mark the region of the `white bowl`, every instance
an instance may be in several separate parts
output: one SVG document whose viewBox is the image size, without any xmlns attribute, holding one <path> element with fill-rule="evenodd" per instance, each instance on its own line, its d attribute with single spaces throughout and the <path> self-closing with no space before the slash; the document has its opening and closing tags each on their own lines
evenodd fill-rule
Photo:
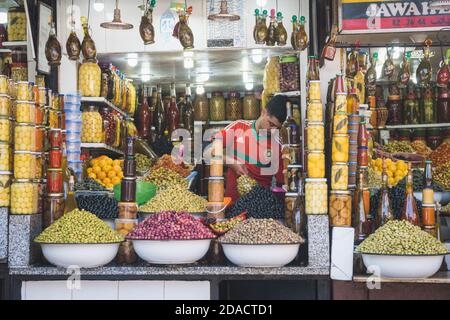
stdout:
<svg viewBox="0 0 450 320">
<path fill-rule="evenodd" d="M 450 201 L 450 192 L 434 192 L 434 203 L 438 202 L 443 206 L 449 203 Z M 414 195 L 417 200 L 422 201 L 422 192 L 420 191 L 418 192 L 414 192 Z"/>
<path fill-rule="evenodd" d="M 449 254 L 445 256 L 446 266 L 447 264 L 447 270 L 449 270 L 450 272 L 450 254 Z M 447 248 L 450 252 L 450 242 L 445 242 L 446 249 Z"/>
<path fill-rule="evenodd" d="M 221 243 L 225 255 L 229 261 L 236 265 L 243 267 L 281 267 L 287 265 L 295 259 L 299 250 L 300 244 L 281 244 L 259 245 L 235 244 L 229 244 Z"/>
<path fill-rule="evenodd" d="M 211 239 L 203 239 L 201 240 L 170 240 L 166 241 L 148 240 L 132 240 L 134 249 L 137 255 L 142 259 L 152 264 L 189 264 L 194 263 L 204 257 L 208 251 L 211 243 Z"/>
<path fill-rule="evenodd" d="M 94 244 L 49 244 L 41 243 L 42 252 L 47 261 L 56 266 L 67 268 L 71 266 L 77 266 L 81 268 L 93 268 L 103 266 L 111 262 L 117 255 L 120 243 Z"/>
<path fill-rule="evenodd" d="M 416 255 L 418 256 L 410 255 L 387 255 L 365 254 L 361 254 L 365 265 L 369 272 L 375 271 L 375 275 L 385 278 L 401 278 L 410 279 L 427 278 L 438 272 L 442 264 L 445 255 Z"/>
</svg>

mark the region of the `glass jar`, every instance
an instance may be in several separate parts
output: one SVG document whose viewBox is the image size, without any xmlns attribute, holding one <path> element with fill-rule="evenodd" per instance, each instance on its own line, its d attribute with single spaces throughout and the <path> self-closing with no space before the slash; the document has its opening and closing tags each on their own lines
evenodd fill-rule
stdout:
<svg viewBox="0 0 450 320">
<path fill-rule="evenodd" d="M 324 178 L 325 176 L 325 156 L 323 152 L 324 151 L 310 151 L 308 154 L 308 164 L 307 168 L 309 178 Z"/>
<path fill-rule="evenodd" d="M 98 107 L 94 106 L 89 106 L 84 108 L 83 107 L 82 119 L 81 141 L 85 143 L 99 143 L 103 142 L 103 120 L 98 110 Z"/>
<path fill-rule="evenodd" d="M 107 100 L 110 90 L 109 86 L 110 80 L 110 71 L 108 66 L 107 65 L 101 67 L 101 89 L 100 96 L 106 98 Z"/>
<path fill-rule="evenodd" d="M 246 120 L 257 120 L 260 115 L 260 105 L 259 100 L 257 100 L 255 95 L 253 91 L 247 91 L 243 100 L 243 119 Z"/>
<path fill-rule="evenodd" d="M 201 95 L 197 94 L 195 98 L 194 105 L 194 117 L 195 121 L 208 121 L 209 115 L 209 103 L 208 99 L 205 94 L 201 94 Z"/>
<path fill-rule="evenodd" d="M 16 151 L 34 151 L 36 147 L 35 125 L 31 124 L 22 124 L 16 123 L 14 129 L 14 145 Z"/>
<path fill-rule="evenodd" d="M 335 113 L 333 121 L 333 133 L 336 134 L 347 134 L 348 132 L 348 117 L 346 113 Z"/>
<path fill-rule="evenodd" d="M 28 68 L 26 63 L 12 63 L 11 68 L 11 79 L 15 82 L 28 81 Z"/>
<path fill-rule="evenodd" d="M 119 215 L 117 216 L 121 219 L 136 219 L 137 217 L 138 210 L 138 206 L 136 203 L 124 202 L 119 202 L 118 205 L 119 211 Z"/>
<path fill-rule="evenodd" d="M 41 126 L 45 124 L 44 120 L 45 112 L 45 108 L 38 105 L 36 105 L 35 108 L 35 116 L 36 122 L 35 120 L 36 125 L 40 125 Z"/>
<path fill-rule="evenodd" d="M 46 130 L 45 126 L 37 126 L 36 129 L 36 139 L 35 150 L 33 151 L 40 152 L 44 151 L 45 143 Z"/>
<path fill-rule="evenodd" d="M 224 201 L 224 178 L 222 177 L 211 177 L 207 179 L 209 179 L 208 186 L 208 201 L 211 202 L 220 202 L 220 203 Z"/>
<path fill-rule="evenodd" d="M 347 190 L 348 188 L 348 181 L 349 165 L 346 163 L 335 163 L 332 165 L 331 172 L 331 188 L 334 190 Z"/>
<path fill-rule="evenodd" d="M 305 211 L 307 215 L 328 214 L 328 194 L 327 179 L 309 179 L 305 179 Z"/>
<path fill-rule="evenodd" d="M 23 8 L 17 7 L 19 8 L 13 8 L 8 11 L 8 22 L 7 33 L 8 41 L 27 41 L 27 21 L 25 12 Z"/>
<path fill-rule="evenodd" d="M 289 56 L 284 56 L 280 57 L 280 77 L 279 82 L 280 90 L 281 92 L 300 91 L 300 75 L 299 64 L 297 56 L 291 55 L 287 55 Z"/>
<path fill-rule="evenodd" d="M 11 176 L 11 172 L 5 171 L 0 171 L 0 207 L 9 207 L 10 205 L 10 194 Z"/>
<path fill-rule="evenodd" d="M 47 172 L 47 189 L 48 193 L 61 193 L 64 191 L 63 182 L 63 174 L 62 169 L 48 169 Z"/>
<path fill-rule="evenodd" d="M 210 176 L 213 177 L 219 177 L 223 176 L 223 161 L 221 160 L 213 160 L 212 158 L 210 165 Z"/>
<path fill-rule="evenodd" d="M 442 144 L 443 140 L 441 133 L 442 133 L 440 129 L 438 128 L 429 128 L 431 129 L 427 129 L 427 137 L 426 139 L 428 147 L 434 150 L 436 149 Z"/>
<path fill-rule="evenodd" d="M 323 108 L 322 104 L 320 100 L 310 100 L 307 107 L 307 120 L 310 122 L 323 122 Z"/>
<path fill-rule="evenodd" d="M 82 96 L 89 97 L 99 97 L 101 88 L 101 70 L 97 63 L 91 62 L 84 62 L 79 69 L 79 73 L 78 88 Z"/>
<path fill-rule="evenodd" d="M 21 101 L 17 101 L 16 103 L 15 112 L 15 118 L 17 122 L 22 123 L 30 123 L 35 124 L 36 120 L 36 115 L 35 104 L 32 102 Z"/>
<path fill-rule="evenodd" d="M 116 129 L 117 123 L 112 112 L 108 107 L 102 107 L 100 110 L 100 114 L 102 118 L 103 122 L 103 124 L 104 142 L 108 145 L 112 146 L 115 144 L 116 140 L 116 136 L 117 134 Z"/>
<path fill-rule="evenodd" d="M 120 117 L 116 114 L 114 114 L 113 119 L 113 120 L 115 123 L 115 140 L 113 145 L 115 148 L 119 148 L 121 143 L 121 122 Z"/>
<path fill-rule="evenodd" d="M 224 121 L 226 117 L 225 106 L 225 100 L 222 92 L 213 92 L 210 101 L 209 110 L 210 116 L 210 120 L 213 121 Z"/>
<path fill-rule="evenodd" d="M 264 90 L 265 96 L 269 96 L 275 93 L 280 92 L 280 71 L 279 56 L 271 56 L 273 57 L 268 57 L 266 67 L 265 65 L 263 81 Z"/>
<path fill-rule="evenodd" d="M 320 123 L 310 122 L 307 128 L 307 147 L 309 151 L 323 151 L 324 149 L 324 127 L 323 123 Z"/>
<path fill-rule="evenodd" d="M 226 103 L 226 119 L 229 121 L 235 121 L 241 119 L 242 119 L 242 104 L 240 98 L 240 94 L 237 92 L 233 91 L 228 94 L 228 99 Z"/>
<path fill-rule="evenodd" d="M 39 195 L 38 184 L 31 180 L 13 180 L 11 187 L 11 214 L 16 215 L 30 215 L 38 213 L 38 199 Z"/>
<path fill-rule="evenodd" d="M 399 125 L 403 123 L 402 110 L 401 97 L 398 95 L 390 95 L 388 98 L 388 115 L 387 124 L 392 125 Z"/>
<path fill-rule="evenodd" d="M 12 149 L 9 143 L 0 142 L 0 171 L 10 171 L 12 168 L 12 162 L 13 164 L 12 157 Z"/>
<path fill-rule="evenodd" d="M 438 123 L 450 123 L 450 94 L 444 91 L 439 94 L 437 104 Z"/>
<path fill-rule="evenodd" d="M 9 86 L 8 77 L 5 75 L 0 75 L 0 94 L 3 95 L 3 94 L 8 95 L 9 91 Z"/>
<path fill-rule="evenodd" d="M 287 182 L 288 192 L 293 193 L 298 193 L 300 190 L 300 185 L 302 177 L 302 172 L 303 168 L 302 165 L 288 165 L 287 168 Z"/>
<path fill-rule="evenodd" d="M 11 143 L 12 141 L 12 122 L 9 117 L 4 116 L 0 116 L 0 142 L 4 142 Z"/>
<path fill-rule="evenodd" d="M 45 160 L 46 162 L 46 158 L 44 153 L 37 152 L 35 153 L 36 157 L 36 166 L 35 173 L 36 171 L 35 179 L 43 179 L 44 165 Z"/>
<path fill-rule="evenodd" d="M 292 228 L 294 219 L 294 215 L 295 205 L 298 197 L 298 193 L 286 193 L 285 196 L 285 219 L 286 225 L 288 228 Z"/>
<path fill-rule="evenodd" d="M 344 134 L 340 134 L 338 135 L 333 135 L 332 152 L 332 161 L 335 162 L 348 162 L 349 160 L 349 136 Z"/>
<path fill-rule="evenodd" d="M 36 156 L 33 152 L 25 151 L 14 151 L 14 179 L 35 179 L 36 175 Z"/>
<path fill-rule="evenodd" d="M 32 102 L 32 85 L 27 81 L 20 81 L 19 83 L 18 81 L 16 85 L 17 89 L 17 100 L 27 102 Z"/>
<path fill-rule="evenodd" d="M 330 222 L 331 226 L 336 227 L 351 227 L 352 201 L 351 192 L 347 191 L 331 191 L 330 194 L 330 210 L 329 208 Z"/>
<path fill-rule="evenodd" d="M 47 228 L 57 220 L 63 216 L 65 207 L 65 201 L 63 193 L 55 194 L 48 194 L 45 199 L 44 212 L 42 218 L 43 228 Z"/>
<path fill-rule="evenodd" d="M 0 116 L 8 116 L 8 117 L 12 115 L 11 108 L 11 100 L 9 96 L 5 94 L 0 94 Z"/>
</svg>

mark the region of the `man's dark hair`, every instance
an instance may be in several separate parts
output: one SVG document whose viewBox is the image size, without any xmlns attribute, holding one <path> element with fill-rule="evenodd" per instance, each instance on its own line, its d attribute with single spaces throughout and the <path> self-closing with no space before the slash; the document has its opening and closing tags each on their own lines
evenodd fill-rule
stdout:
<svg viewBox="0 0 450 320">
<path fill-rule="evenodd" d="M 283 96 L 275 96 L 268 102 L 267 109 L 268 114 L 277 118 L 280 123 L 282 123 L 286 120 L 287 114 L 286 105 L 288 101 L 287 97 Z"/>
</svg>

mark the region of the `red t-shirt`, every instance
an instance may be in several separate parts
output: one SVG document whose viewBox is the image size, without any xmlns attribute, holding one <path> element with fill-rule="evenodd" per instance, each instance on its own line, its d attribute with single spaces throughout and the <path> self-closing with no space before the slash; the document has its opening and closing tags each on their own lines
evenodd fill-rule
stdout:
<svg viewBox="0 0 450 320">
<path fill-rule="evenodd" d="M 223 140 L 224 152 L 224 156 L 240 161 L 240 163 L 244 163 L 247 169 L 249 176 L 254 179 L 261 185 L 267 187 L 271 186 L 272 178 L 274 175 L 278 184 L 282 184 L 284 179 L 282 171 L 283 167 L 281 153 L 281 146 L 278 135 L 274 136 L 266 135 L 264 131 L 258 134 L 255 127 L 256 121 L 249 121 L 239 120 L 232 123 L 219 133 L 216 137 Z M 237 187 L 237 179 L 238 177 L 234 171 L 230 169 L 227 173 L 225 196 L 230 197 L 235 201 L 239 198 Z"/>
</svg>

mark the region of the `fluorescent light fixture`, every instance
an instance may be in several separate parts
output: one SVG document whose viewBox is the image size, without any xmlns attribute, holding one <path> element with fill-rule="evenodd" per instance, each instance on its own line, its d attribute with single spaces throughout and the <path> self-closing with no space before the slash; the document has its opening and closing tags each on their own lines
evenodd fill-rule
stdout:
<svg viewBox="0 0 450 320">
<path fill-rule="evenodd" d="M 184 68 L 187 69 L 193 69 L 194 67 L 194 60 L 192 58 L 186 57 L 184 59 Z"/>
<path fill-rule="evenodd" d="M 254 86 L 254 83 L 252 82 L 247 82 L 249 83 L 245 83 L 245 89 L 249 91 L 252 90 L 253 90 Z"/>
<path fill-rule="evenodd" d="M 244 71 L 248 71 L 249 69 L 249 65 L 250 65 L 248 57 L 246 56 L 247 57 L 243 57 L 242 60 L 242 70 Z"/>
<path fill-rule="evenodd" d="M 8 20 L 7 16 L 7 12 L 5 11 L 0 11 L 0 24 L 6 24 Z"/>
<path fill-rule="evenodd" d="M 94 5 L 93 3 L 94 10 L 98 12 L 102 12 L 103 11 L 105 6 L 104 1 L 105 0 L 94 0 Z"/>
<path fill-rule="evenodd" d="M 242 73 L 243 77 L 243 81 L 244 83 L 253 82 L 253 78 L 250 71 L 245 71 Z"/>
<path fill-rule="evenodd" d="M 129 53 L 127 57 L 127 62 L 130 67 L 136 67 L 138 63 L 138 55 L 135 53 Z"/>
<path fill-rule="evenodd" d="M 205 90 L 203 85 L 198 85 L 196 89 L 196 94 L 201 95 L 205 93 Z"/>
</svg>

